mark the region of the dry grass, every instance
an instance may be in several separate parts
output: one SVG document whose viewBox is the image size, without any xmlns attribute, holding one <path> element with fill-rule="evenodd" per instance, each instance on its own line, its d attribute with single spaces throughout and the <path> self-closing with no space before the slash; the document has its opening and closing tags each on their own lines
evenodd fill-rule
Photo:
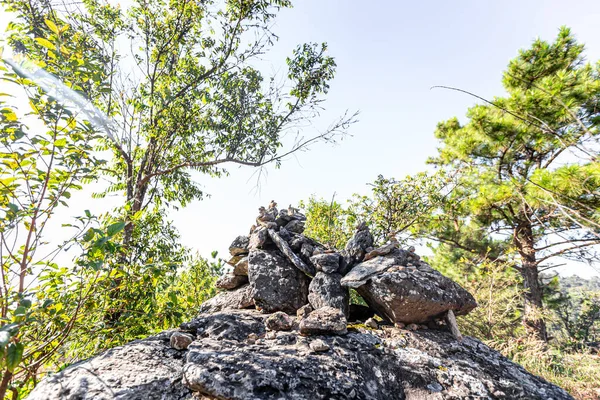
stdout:
<svg viewBox="0 0 600 400">
<path fill-rule="evenodd" d="M 522 366 L 530 372 L 543 378 L 565 389 L 576 399 L 596 400 L 600 399 L 600 354 L 574 353 L 567 353 L 548 347 L 541 343 L 531 339 L 522 338 L 502 343 L 487 342 L 487 344 L 498 350 L 503 354 Z"/>
</svg>

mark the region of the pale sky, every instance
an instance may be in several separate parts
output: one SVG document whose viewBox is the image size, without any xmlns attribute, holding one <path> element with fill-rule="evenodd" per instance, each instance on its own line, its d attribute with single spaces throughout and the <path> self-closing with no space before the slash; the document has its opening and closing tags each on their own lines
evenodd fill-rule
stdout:
<svg viewBox="0 0 600 400">
<path fill-rule="evenodd" d="M 170 214 L 185 244 L 208 256 L 215 249 L 224 257 L 231 241 L 237 234 L 246 234 L 254 219 L 258 208 L 274 199 L 283 207 L 314 195 L 329 199 L 336 193 L 336 200 L 343 201 L 356 192 L 367 193 L 366 184 L 374 180 L 378 174 L 398 178 L 424 170 L 427 157 L 435 154 L 437 144 L 433 134 L 437 122 L 456 116 L 464 117 L 467 108 L 476 103 L 474 99 L 460 93 L 429 89 L 435 85 L 448 85 L 468 90 L 486 98 L 502 95 L 501 76 L 503 70 L 520 48 L 526 48 L 537 37 L 552 41 L 561 25 L 570 26 L 580 41 L 586 44 L 586 56 L 593 62 L 600 59 L 600 1 L 455 1 L 401 2 L 397 1 L 319 0 L 295 0 L 295 8 L 282 11 L 273 30 L 281 37 L 274 49 L 265 56 L 265 71 L 284 69 L 285 59 L 296 45 L 303 42 L 327 42 L 338 66 L 322 118 L 314 122 L 316 127 L 323 127 L 347 109 L 360 111 L 359 122 L 351 128 L 351 136 L 335 146 L 320 144 L 285 161 L 281 169 L 268 168 L 268 175 L 257 192 L 253 170 L 233 166 L 229 177 L 214 180 L 198 174 L 197 179 L 211 197 Z M 101 211 L 106 202 L 92 201 L 86 192 L 72 198 L 68 215 L 80 215 L 86 209 Z M 588 266 L 578 265 L 562 272 L 589 276 L 596 272 Z M 0 14 L 0 28 L 6 24 L 6 14 Z"/>
</svg>

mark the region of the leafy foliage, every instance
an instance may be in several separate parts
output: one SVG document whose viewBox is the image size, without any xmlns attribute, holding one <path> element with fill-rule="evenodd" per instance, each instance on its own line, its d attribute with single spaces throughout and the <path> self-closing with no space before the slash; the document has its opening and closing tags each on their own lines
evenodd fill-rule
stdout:
<svg viewBox="0 0 600 400">
<path fill-rule="evenodd" d="M 468 109 L 468 123 L 462 124 L 455 118 L 438 125 L 436 136 L 442 143 L 439 154 L 429 161 L 440 167 L 460 172 L 459 187 L 448 200 L 446 209 L 429 229 L 432 236 L 470 250 L 470 236 L 462 234 L 460 226 L 472 226 L 485 230 L 490 237 L 504 237 L 511 241 L 510 247 L 518 256 L 518 264 L 507 264 L 520 271 L 526 288 L 524 295 L 524 323 L 542 339 L 546 338 L 542 301 L 543 291 L 538 278 L 538 269 L 547 267 L 558 256 L 592 260 L 600 238 L 597 234 L 599 197 L 598 165 L 594 153 L 598 143 L 598 106 L 600 91 L 599 68 L 583 61 L 583 45 L 577 43 L 569 30 L 563 27 L 554 43 L 536 40 L 530 49 L 521 51 L 516 59 L 510 62 L 502 80 L 508 95 Z"/>
</svg>

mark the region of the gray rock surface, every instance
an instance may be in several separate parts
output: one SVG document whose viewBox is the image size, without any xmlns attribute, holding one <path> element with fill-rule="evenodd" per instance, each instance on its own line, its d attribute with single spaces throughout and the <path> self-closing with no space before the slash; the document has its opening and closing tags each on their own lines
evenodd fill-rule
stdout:
<svg viewBox="0 0 600 400">
<path fill-rule="evenodd" d="M 231 290 L 239 287 L 247 283 L 248 283 L 248 277 L 244 275 L 226 274 L 217 280 L 216 284 L 215 284 L 217 288 Z"/>
<path fill-rule="evenodd" d="M 385 271 L 396 264 L 396 261 L 392 258 L 377 257 L 357 265 L 348 273 L 341 280 L 342 285 L 351 288 L 357 288 L 364 285 L 372 276 Z"/>
<path fill-rule="evenodd" d="M 250 235 L 248 248 L 250 250 L 255 249 L 259 249 L 263 248 L 269 239 L 268 234 L 266 228 L 261 226 L 255 229 L 253 233 Z"/>
<path fill-rule="evenodd" d="M 350 266 L 362 261 L 367 251 L 367 249 L 373 246 L 374 240 L 369 228 L 364 223 L 360 223 L 356 228 L 356 231 L 352 238 L 348 241 L 344 250 L 345 255 L 349 258 L 348 263 Z"/>
<path fill-rule="evenodd" d="M 193 392 L 182 384 L 185 353 L 170 347 L 170 332 L 164 332 L 158 335 L 111 349 L 89 360 L 73 364 L 62 372 L 50 375 L 26 397 L 31 400 L 192 400 Z"/>
<path fill-rule="evenodd" d="M 342 335 L 347 333 L 347 321 L 343 312 L 337 308 L 325 306 L 313 311 L 306 317 L 301 320 L 299 325 L 299 329 L 302 334 L 309 335 L 318 335 L 322 334 L 331 335 Z"/>
<path fill-rule="evenodd" d="M 294 266 L 304 273 L 311 276 L 314 275 L 315 271 L 313 267 L 304 263 L 300 257 L 292 251 L 288 243 L 279 236 L 279 234 L 272 229 L 268 229 L 268 233 L 270 237 L 277 247 L 288 259 Z"/>
<path fill-rule="evenodd" d="M 347 288 L 341 286 L 340 280 L 342 278 L 340 274 L 327 274 L 323 272 L 318 272 L 312 280 L 309 286 L 308 300 L 311 306 L 316 309 L 328 306 L 340 309 L 346 317 L 348 316 L 349 300 L 349 292 Z"/>
<path fill-rule="evenodd" d="M 232 256 L 242 255 L 243 254 L 247 254 L 248 252 L 249 238 L 248 236 L 237 236 L 231 244 L 229 248 L 229 251 Z"/>
<path fill-rule="evenodd" d="M 296 310 L 307 303 L 309 278 L 275 250 L 251 250 L 249 257 L 249 278 L 252 289 L 252 295 L 256 307 L 266 312 L 283 311 L 294 315 Z"/>
<path fill-rule="evenodd" d="M 303 221 L 299 220 L 293 220 L 291 221 L 285 225 L 285 229 L 290 232 L 301 234 L 304 230 L 305 229 L 305 225 Z"/>
<path fill-rule="evenodd" d="M 240 260 L 236 262 L 234 266 L 233 273 L 235 275 L 243 275 L 247 276 L 248 274 L 248 258 L 249 257 L 245 256 L 240 259 Z"/>
<path fill-rule="evenodd" d="M 252 288 L 249 284 L 233 290 L 220 292 L 216 295 L 201 305 L 199 311 L 201 313 L 210 313 L 225 310 L 233 310 L 254 307 L 254 302 L 252 296 Z"/>
<path fill-rule="evenodd" d="M 542 399 L 562 400 L 573 399 L 565 391 L 529 373 L 477 340 L 467 337 L 460 344 L 447 332 L 423 329 L 413 332 L 391 328 L 360 332 L 354 330 L 343 336 L 301 337 L 296 331 L 282 332 L 265 339 L 264 320 L 267 316 L 256 311 L 244 310 L 202 316 L 181 327 L 197 336 L 186 352 L 169 348 L 170 332 L 115 348 L 86 361 L 75 364 L 41 382 L 29 396 L 31 400 L 82 400 L 93 399 L 174 400 L 209 399 L 232 400 L 330 400 L 353 399 L 359 400 L 424 399 Z M 253 334 L 264 338 L 251 343 L 247 338 Z"/>
<path fill-rule="evenodd" d="M 379 315 L 394 322 L 411 323 L 423 323 L 438 318 L 442 318 L 447 310 L 453 310 L 455 315 L 464 315 L 477 306 L 475 300 L 472 295 L 455 282 L 433 269 L 421 269 L 413 268 L 409 269 L 401 265 L 397 265 L 398 258 L 393 256 L 385 257 L 380 256 L 357 265 L 342 279 L 342 285 L 355 288 L 368 305 L 377 311 Z"/>
<path fill-rule="evenodd" d="M 317 271 L 321 271 L 327 273 L 335 273 L 339 271 L 340 265 L 340 253 L 322 253 L 311 257 L 310 260 L 315 267 L 316 267 Z"/>
</svg>

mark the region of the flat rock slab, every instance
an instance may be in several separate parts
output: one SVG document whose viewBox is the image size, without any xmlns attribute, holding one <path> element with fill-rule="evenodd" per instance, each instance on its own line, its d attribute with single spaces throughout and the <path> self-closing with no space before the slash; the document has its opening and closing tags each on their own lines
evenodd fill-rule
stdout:
<svg viewBox="0 0 600 400">
<path fill-rule="evenodd" d="M 425 330 L 409 332 L 394 328 L 361 332 L 353 331 L 344 336 L 301 337 L 297 332 L 279 332 L 276 336 L 251 343 L 244 337 L 251 334 L 263 336 L 265 315 L 253 310 L 247 310 L 200 316 L 186 327 L 196 331 L 196 338 L 185 352 L 168 348 L 168 333 L 163 334 L 164 339 L 150 338 L 110 350 L 90 360 L 73 365 L 62 372 L 42 381 L 29 397 L 34 400 L 117 399 L 136 399 L 191 400 L 193 391 L 195 398 L 230 400 L 312 400 L 463 399 L 472 398 L 573 400 L 565 391 L 529 373 L 479 341 L 466 336 L 460 344 L 448 332 Z M 315 341 L 328 351 L 314 352 Z"/>
</svg>

